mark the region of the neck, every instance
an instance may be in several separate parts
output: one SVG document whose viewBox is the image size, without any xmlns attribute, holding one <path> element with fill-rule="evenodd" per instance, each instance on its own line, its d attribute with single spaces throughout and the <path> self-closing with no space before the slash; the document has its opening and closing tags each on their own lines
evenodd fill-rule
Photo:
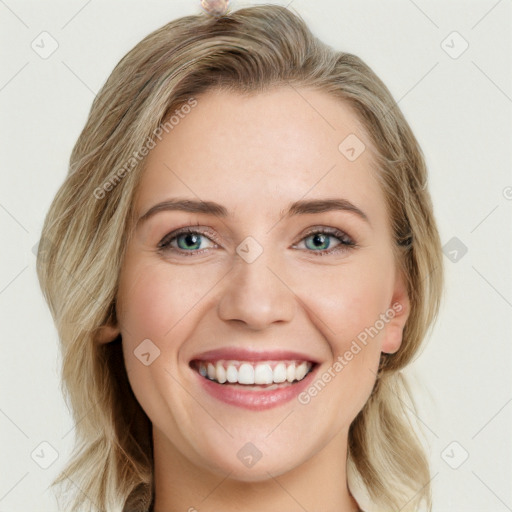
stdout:
<svg viewBox="0 0 512 512">
<path fill-rule="evenodd" d="M 346 463 L 347 431 L 342 431 L 314 456 L 300 466 L 278 476 L 269 475 L 267 480 L 251 482 L 237 480 L 228 474 L 215 473 L 194 464 L 182 455 L 157 428 L 153 427 L 155 494 L 153 512 L 176 512 L 180 511 L 197 512 L 210 512 L 218 510 L 225 512 L 239 512 L 242 502 L 244 512 L 260 512 L 264 510 L 278 510 L 282 512 L 295 512 L 299 510 L 321 510 L 325 512 L 355 512 L 360 510 L 347 487 Z"/>
</svg>

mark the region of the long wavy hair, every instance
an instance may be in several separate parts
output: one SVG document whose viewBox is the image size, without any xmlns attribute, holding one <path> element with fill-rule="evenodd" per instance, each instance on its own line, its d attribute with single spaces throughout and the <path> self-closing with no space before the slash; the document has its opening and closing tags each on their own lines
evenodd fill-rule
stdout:
<svg viewBox="0 0 512 512">
<path fill-rule="evenodd" d="M 76 444 L 69 462 L 51 486 L 67 488 L 67 510 L 149 511 L 154 499 L 153 461 L 151 423 L 134 396 L 127 377 L 122 354 L 121 337 L 105 345 L 98 342 L 99 327 L 116 320 L 115 301 L 124 252 L 129 237 L 134 195 L 144 166 L 144 155 L 164 128 L 199 94 L 216 87 L 243 94 L 257 93 L 277 86 L 310 87 L 325 91 L 353 108 L 376 150 L 374 169 L 383 191 L 394 238 L 397 264 L 405 276 L 411 307 L 400 348 L 395 354 L 382 354 L 375 385 L 368 400 L 349 428 L 347 468 L 362 485 L 377 510 L 416 510 L 423 505 L 431 511 L 430 471 L 425 449 L 403 401 L 410 393 L 401 371 L 412 360 L 436 319 L 442 294 L 443 278 L 441 245 L 427 186 L 427 172 L 422 150 L 387 87 L 359 57 L 332 49 L 314 36 L 300 17 L 284 7 L 264 5 L 245 8 L 217 17 L 201 14 L 179 18 L 152 32 L 121 59 L 94 100 L 86 123 L 72 151 L 68 175 L 52 202 L 43 227 L 37 261 L 38 278 L 58 330 L 62 355 L 62 389 L 76 424 Z"/>
</svg>

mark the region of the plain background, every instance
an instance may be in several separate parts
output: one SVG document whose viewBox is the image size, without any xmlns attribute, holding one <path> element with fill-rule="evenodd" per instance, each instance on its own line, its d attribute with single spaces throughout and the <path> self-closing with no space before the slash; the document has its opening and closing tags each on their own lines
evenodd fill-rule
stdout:
<svg viewBox="0 0 512 512">
<path fill-rule="evenodd" d="M 317 36 L 335 48 L 357 54 L 384 80 L 404 113 L 425 152 L 430 174 L 429 183 L 443 243 L 446 247 L 446 291 L 440 317 L 418 360 L 407 371 L 413 382 L 432 465 L 434 512 L 505 512 L 512 509 L 512 321 L 512 170 L 512 58 L 512 4 L 509 0 L 455 1 L 382 1 L 290 0 L 276 3 L 288 5 L 303 16 Z M 85 122 L 93 98 L 121 57 L 148 33 L 179 16 L 200 13 L 199 1 L 137 1 L 90 0 L 44 1 L 0 0 L 2 63 L 0 68 L 1 156 L 0 220 L 2 232 L 0 291 L 2 350 L 0 409 L 1 449 L 0 512 L 51 511 L 57 510 L 48 486 L 68 457 L 73 445 L 73 422 L 60 392 L 58 338 L 36 280 L 34 251 L 49 204 L 66 175 L 69 154 Z M 51 38 L 39 35 L 46 30 L 59 46 L 46 60 L 32 49 L 32 43 L 51 48 Z M 233 9 L 263 2 L 232 2 Z"/>
</svg>

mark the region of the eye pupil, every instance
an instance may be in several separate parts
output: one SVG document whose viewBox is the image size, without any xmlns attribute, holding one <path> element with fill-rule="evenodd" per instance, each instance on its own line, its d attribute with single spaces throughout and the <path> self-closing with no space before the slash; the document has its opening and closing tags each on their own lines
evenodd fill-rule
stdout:
<svg viewBox="0 0 512 512">
<path fill-rule="evenodd" d="M 185 240 L 185 247 L 181 247 L 179 248 L 186 249 L 191 249 L 190 245 L 194 246 L 199 245 L 200 245 L 199 236 L 196 234 L 191 233 L 187 233 L 178 237 L 178 242 L 181 240 Z M 192 247 L 193 250 L 197 247 Z M 183 244 L 178 244 L 179 246 Z"/>
<path fill-rule="evenodd" d="M 316 249 L 317 248 L 328 248 L 329 244 L 329 240 L 328 239 L 329 237 L 324 234 L 320 233 L 314 234 L 311 238 Z M 327 247 L 321 247 L 325 245 L 327 245 Z"/>
<path fill-rule="evenodd" d="M 314 240 L 315 240 L 315 244 L 318 243 L 321 245 L 321 244 L 325 242 L 325 236 L 321 234 L 316 234 Z"/>
</svg>

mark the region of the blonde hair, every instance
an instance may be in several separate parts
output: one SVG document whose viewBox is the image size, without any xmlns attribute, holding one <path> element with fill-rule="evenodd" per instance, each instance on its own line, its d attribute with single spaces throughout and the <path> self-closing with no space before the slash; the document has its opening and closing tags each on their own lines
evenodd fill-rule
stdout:
<svg viewBox="0 0 512 512">
<path fill-rule="evenodd" d="M 203 14 L 176 19 L 147 36 L 122 58 L 94 100 L 87 122 L 72 152 L 68 176 L 56 195 L 44 223 L 37 263 L 38 277 L 60 336 L 62 355 L 62 388 L 76 424 L 76 445 L 70 461 L 52 485 L 66 484 L 72 496 L 66 510 L 148 511 L 154 495 L 151 423 L 131 391 L 125 370 L 120 337 L 107 344 L 98 343 L 99 327 L 116 320 L 115 303 L 119 274 L 130 231 L 134 195 L 144 167 L 143 147 L 153 143 L 170 116 L 193 98 L 213 87 L 249 94 L 284 85 L 312 87 L 330 93 L 353 108 L 375 147 L 375 170 L 386 198 L 398 262 L 405 276 L 412 309 L 403 332 L 403 342 L 397 354 L 382 354 L 379 372 L 371 396 L 349 429 L 349 463 L 355 468 L 378 510 L 394 510 L 431 504 L 429 463 L 402 401 L 407 391 L 401 371 L 413 358 L 437 316 L 442 290 L 442 259 L 440 242 L 427 187 L 427 173 L 423 154 L 409 126 L 385 85 L 361 59 L 349 53 L 337 52 L 314 37 L 300 17 L 283 7 L 266 5 L 246 8 L 216 18 Z"/>
</svg>

